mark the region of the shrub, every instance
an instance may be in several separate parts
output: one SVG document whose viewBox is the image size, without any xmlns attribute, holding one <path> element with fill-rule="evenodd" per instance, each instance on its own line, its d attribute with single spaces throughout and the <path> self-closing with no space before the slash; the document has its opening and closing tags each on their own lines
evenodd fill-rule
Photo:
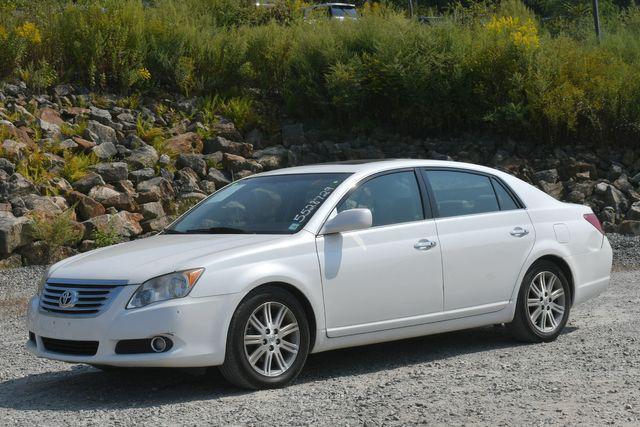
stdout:
<svg viewBox="0 0 640 427">
<path fill-rule="evenodd" d="M 366 4 L 360 20 L 339 22 L 327 19 L 301 20 L 302 1 L 282 0 L 270 10 L 255 8 L 250 0 L 86 0 L 82 2 L 43 0 L 39 2 L 19 2 L 25 13 L 11 13 L 12 5 L 0 7 L 0 27 L 0 77 L 24 76 L 34 88 L 44 88 L 61 79 L 82 83 L 90 87 L 136 93 L 161 89 L 177 90 L 188 96 L 201 95 L 209 98 L 210 115 L 227 115 L 241 128 L 266 125 L 284 116 L 305 120 L 325 119 L 327 125 L 367 131 L 380 125 L 421 135 L 438 133 L 487 132 L 552 142 L 563 141 L 636 143 L 640 137 L 640 7 L 617 8 L 613 2 L 603 2 L 604 39 L 599 43 L 593 38 L 591 21 L 580 2 L 527 1 L 539 12 L 556 17 L 542 21 L 520 1 L 470 2 L 467 8 L 447 1 L 448 11 L 427 25 L 408 19 L 397 0 Z M 143 124 L 141 133 L 160 151 L 164 141 L 151 124 Z"/>
<path fill-rule="evenodd" d="M 119 235 L 115 226 L 112 219 L 110 219 L 106 226 L 97 228 L 93 231 L 92 236 L 93 239 L 97 248 L 109 246 L 117 244 L 123 242 L 123 237 Z"/>
<path fill-rule="evenodd" d="M 64 165 L 60 175 L 69 182 L 73 182 L 83 178 L 87 174 L 89 167 L 99 162 L 99 159 L 93 153 L 87 154 L 79 153 L 75 154 L 68 150 L 65 151 L 63 156 L 64 160 Z"/>
<path fill-rule="evenodd" d="M 52 164 L 49 158 L 48 158 L 43 150 L 37 149 L 28 154 L 20 160 L 18 162 L 16 166 L 16 171 L 31 181 L 36 184 L 46 184 L 54 176 L 50 171 Z"/>
<path fill-rule="evenodd" d="M 83 236 L 82 231 L 77 227 L 73 217 L 74 209 L 68 209 L 61 214 L 55 215 L 41 213 L 36 211 L 31 214 L 33 222 L 30 228 L 31 236 L 34 240 L 40 240 L 45 242 L 49 248 L 49 252 L 53 252 L 58 248 L 65 246 L 74 246 L 80 241 Z"/>
<path fill-rule="evenodd" d="M 201 107 L 202 113 L 209 125 L 213 124 L 217 120 L 215 116 L 220 115 L 234 122 L 235 126 L 241 130 L 246 130 L 259 124 L 259 119 L 255 109 L 254 101 L 247 97 L 235 97 L 225 100 L 218 96 L 214 96 L 204 100 Z"/>
<path fill-rule="evenodd" d="M 74 124 L 70 124 L 64 121 L 60 126 L 60 130 L 62 134 L 68 137 L 75 136 L 79 136 L 83 135 L 86 129 L 88 124 L 87 120 L 81 120 Z"/>
</svg>

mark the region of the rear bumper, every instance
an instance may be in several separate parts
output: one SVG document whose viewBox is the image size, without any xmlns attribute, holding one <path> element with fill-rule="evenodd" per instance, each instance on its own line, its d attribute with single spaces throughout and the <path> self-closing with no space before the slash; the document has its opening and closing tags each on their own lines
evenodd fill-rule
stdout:
<svg viewBox="0 0 640 427">
<path fill-rule="evenodd" d="M 598 250 L 570 257 L 565 259 L 571 267 L 573 274 L 575 291 L 573 301 L 574 305 L 580 304 L 596 296 L 604 291 L 609 285 L 612 266 L 613 253 L 608 239 L 604 236 L 602 247 Z"/>
<path fill-rule="evenodd" d="M 29 303 L 27 322 L 28 331 L 35 333 L 35 340 L 29 340 L 26 344 L 27 350 L 39 357 L 75 363 L 100 364 L 127 367 L 199 367 L 221 365 L 224 360 L 228 325 L 236 303 L 236 295 L 195 298 L 188 297 L 154 304 L 139 309 L 125 310 L 124 306 L 138 286 L 127 286 L 117 297 L 106 311 L 95 317 L 76 318 L 68 315 L 57 316 L 40 311 L 38 297 L 34 297 Z M 116 343 L 121 340 L 150 338 L 155 336 L 168 337 L 173 343 L 172 348 L 165 353 L 115 354 Z M 42 337 L 60 340 L 83 341 L 98 341 L 98 348 L 96 354 L 91 356 L 67 354 L 46 350 Z"/>
</svg>

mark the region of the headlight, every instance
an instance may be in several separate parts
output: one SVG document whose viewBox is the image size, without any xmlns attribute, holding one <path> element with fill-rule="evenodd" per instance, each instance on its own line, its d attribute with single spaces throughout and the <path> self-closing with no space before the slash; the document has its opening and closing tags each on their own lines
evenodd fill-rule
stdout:
<svg viewBox="0 0 640 427">
<path fill-rule="evenodd" d="M 42 295 L 44 288 L 45 285 L 50 273 L 50 268 L 47 268 L 47 269 L 41 278 L 37 288 L 37 291 L 36 296 L 38 296 Z"/>
<path fill-rule="evenodd" d="M 127 305 L 126 309 L 139 308 L 156 302 L 185 297 L 191 290 L 205 269 L 203 268 L 177 272 L 168 274 L 151 279 L 143 283 L 135 292 Z"/>
</svg>

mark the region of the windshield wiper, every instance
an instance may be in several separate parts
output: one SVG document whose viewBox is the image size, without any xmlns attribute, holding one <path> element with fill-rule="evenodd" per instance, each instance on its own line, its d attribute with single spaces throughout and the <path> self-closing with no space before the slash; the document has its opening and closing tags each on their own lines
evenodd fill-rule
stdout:
<svg viewBox="0 0 640 427">
<path fill-rule="evenodd" d="M 248 234 L 249 232 L 245 230 L 237 228 L 229 227 L 210 227 L 212 228 L 193 229 L 182 231 L 172 229 L 164 231 L 167 234 Z"/>
</svg>

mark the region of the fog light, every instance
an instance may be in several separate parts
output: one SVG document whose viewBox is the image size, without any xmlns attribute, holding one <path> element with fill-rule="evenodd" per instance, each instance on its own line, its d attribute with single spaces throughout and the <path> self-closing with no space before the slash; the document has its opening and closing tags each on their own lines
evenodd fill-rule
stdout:
<svg viewBox="0 0 640 427">
<path fill-rule="evenodd" d="M 157 353 L 160 353 L 165 351 L 167 347 L 167 342 L 164 337 L 159 336 L 152 338 L 152 339 L 150 344 L 153 351 Z"/>
</svg>

